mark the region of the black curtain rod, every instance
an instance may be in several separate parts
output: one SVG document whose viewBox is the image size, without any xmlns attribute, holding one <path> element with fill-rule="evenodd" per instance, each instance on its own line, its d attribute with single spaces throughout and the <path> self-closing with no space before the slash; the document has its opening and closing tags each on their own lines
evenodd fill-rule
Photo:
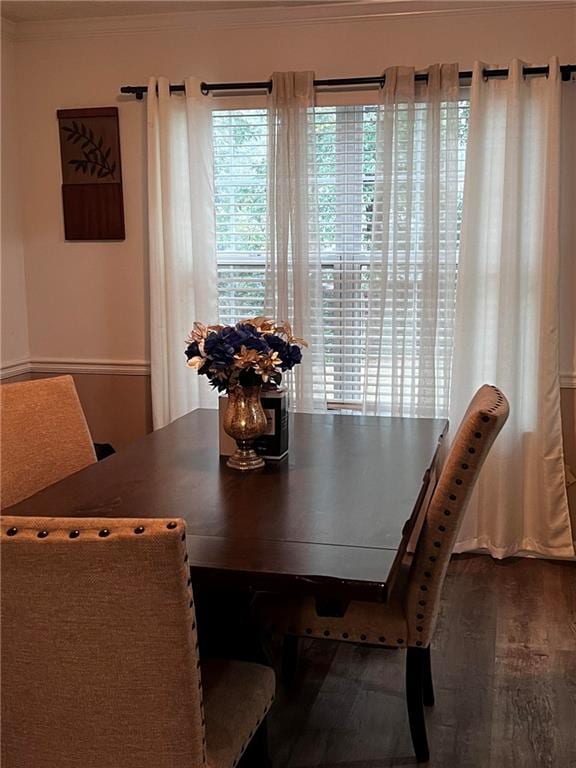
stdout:
<svg viewBox="0 0 576 768">
<path fill-rule="evenodd" d="M 201 83 L 201 90 L 204 95 L 214 92 L 223 92 L 264 90 L 270 93 L 272 89 L 272 80 L 267 81 L 224 83 Z M 373 77 L 336 78 L 328 79 L 314 79 L 314 87 L 362 86 L 377 85 L 381 87 L 385 84 L 385 76 L 377 76 Z M 130 94 L 135 95 L 137 100 L 142 100 L 144 95 L 148 90 L 148 86 L 122 86 L 119 91 L 123 94 Z M 526 67 L 522 70 L 524 75 L 549 75 L 549 66 L 539 66 L 537 67 Z M 483 76 L 487 78 L 504 77 L 508 75 L 508 69 L 483 69 Z M 569 81 L 576 70 L 576 64 L 570 65 L 561 65 L 560 70 L 563 81 Z M 470 80 L 473 74 L 471 70 L 459 71 L 459 80 Z M 170 84 L 170 93 L 183 92 L 186 87 L 182 84 Z M 417 73 L 414 80 L 428 82 L 428 73 Z"/>
</svg>

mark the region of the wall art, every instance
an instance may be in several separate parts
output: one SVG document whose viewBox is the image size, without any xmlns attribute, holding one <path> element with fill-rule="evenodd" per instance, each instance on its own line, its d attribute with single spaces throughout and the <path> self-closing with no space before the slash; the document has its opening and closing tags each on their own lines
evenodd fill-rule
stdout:
<svg viewBox="0 0 576 768">
<path fill-rule="evenodd" d="M 125 234 L 119 134 L 118 111 L 116 107 L 58 110 L 62 172 L 62 190 L 65 240 L 124 240 Z"/>
</svg>

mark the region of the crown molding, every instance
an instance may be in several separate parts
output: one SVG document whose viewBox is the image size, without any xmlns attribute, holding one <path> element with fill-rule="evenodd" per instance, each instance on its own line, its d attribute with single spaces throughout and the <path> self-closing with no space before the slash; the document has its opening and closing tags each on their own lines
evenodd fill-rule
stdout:
<svg viewBox="0 0 576 768">
<path fill-rule="evenodd" d="M 10 25 L 12 39 L 18 42 L 57 41 L 67 38 L 97 38 L 101 37 L 199 31 L 204 32 L 209 30 L 276 27 L 290 25 L 298 26 L 371 21 L 376 19 L 399 20 L 448 16 L 499 14 L 513 11 L 522 12 L 542 10 L 549 12 L 556 10 L 576 9 L 576 0 L 508 0 L 496 5 L 486 5 L 477 0 L 477 5 L 453 6 L 446 2 L 446 7 L 433 9 L 425 2 L 410 3 L 408 8 L 402 9 L 397 1 L 377 2 L 367 0 L 350 5 L 332 4 L 309 6 L 228 10 L 200 11 L 108 17 L 96 17 L 77 19 L 21 22 L 16 24 L 3 19 L 2 24 Z"/>
</svg>

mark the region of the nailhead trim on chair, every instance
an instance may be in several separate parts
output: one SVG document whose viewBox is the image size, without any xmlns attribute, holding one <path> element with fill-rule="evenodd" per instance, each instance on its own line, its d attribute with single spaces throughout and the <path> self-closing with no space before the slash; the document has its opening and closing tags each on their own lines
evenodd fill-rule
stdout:
<svg viewBox="0 0 576 768">
<path fill-rule="evenodd" d="M 194 602 L 192 590 L 192 581 L 189 569 L 186 565 L 190 559 L 186 550 L 186 534 L 184 530 L 179 539 L 184 545 L 185 550 L 183 560 L 186 571 L 186 588 L 189 599 L 188 609 L 192 612 L 192 617 L 191 631 L 193 635 L 196 653 L 198 654 L 199 650 L 199 646 L 196 629 L 196 623 L 194 610 Z M 199 702 L 202 732 L 202 754 L 204 765 L 207 761 L 206 740 L 206 734 L 205 727 L 206 723 L 203 699 L 203 689 L 201 675 L 200 671 L 201 663 L 199 658 L 197 658 L 196 667 L 198 671 L 198 680 Z M 177 522 L 171 521 L 165 526 L 171 530 L 177 528 Z"/>
<path fill-rule="evenodd" d="M 487 410 L 494 412 L 503 402 L 503 397 L 497 388 L 492 385 L 492 389 L 497 393 L 497 400 L 496 405 L 492 406 Z M 429 562 L 435 563 L 437 559 L 435 555 L 431 554 L 428 556 Z M 481 440 L 483 436 L 481 432 L 477 431 L 474 434 L 475 439 Z M 473 446 L 469 446 L 467 451 L 472 455 L 476 454 L 476 450 Z M 461 465 L 461 469 L 465 470 L 469 470 L 469 464 L 464 461 Z M 457 501 L 457 496 L 453 493 L 449 494 L 449 501 Z M 446 507 L 443 514 L 447 517 L 451 515 L 452 510 Z M 424 631 L 423 625 L 418 625 L 415 630 L 420 634 Z M 425 618 L 425 614 L 421 613 L 417 613 L 416 618 L 421 621 Z M 485 424 L 491 419 L 486 415 L 482 415 L 481 419 Z M 446 531 L 446 527 L 439 524 L 438 529 L 442 534 Z M 436 549 L 441 547 L 441 541 L 434 541 L 433 545 Z M 461 478 L 455 478 L 455 484 L 459 486 L 463 483 Z M 423 574 L 427 578 L 432 578 L 432 573 L 428 571 Z M 427 585 L 420 585 L 420 591 L 427 591 Z M 420 648 L 423 644 L 422 640 L 417 640 L 415 644 Z M 425 606 L 426 602 L 420 599 L 419 606 Z"/>
<path fill-rule="evenodd" d="M 198 683 L 198 687 L 200 694 L 200 707 L 201 721 L 203 732 L 202 740 L 203 744 L 203 764 L 207 763 L 205 724 L 206 723 L 202 693 L 202 682 L 199 672 Z M 186 588 L 189 594 L 189 609 L 192 610 L 194 606 L 194 602 L 192 594 L 192 582 L 188 568 L 186 568 L 187 574 Z M 195 646 L 196 654 L 199 649 L 196 633 L 196 623 L 194 613 L 194 617 L 192 622 L 191 629 L 194 634 Z M 108 529 L 104 528 L 99 530 L 97 534 L 100 539 L 108 538 L 112 532 Z M 49 536 L 50 530 L 42 529 L 36 533 L 37 538 L 43 539 Z M 68 539 L 75 539 L 80 536 L 80 532 L 77 528 L 68 532 Z M 18 528 L 12 527 L 5 532 L 7 536 L 12 537 L 18 534 Z M 145 527 L 141 525 L 133 529 L 134 535 L 142 535 L 145 531 Z M 176 521 L 171 521 L 165 526 L 169 529 L 175 529 L 178 525 Z M 183 561 L 185 566 L 189 559 L 188 553 L 185 551 Z M 186 538 L 185 529 L 180 537 L 181 542 L 185 542 Z M 200 661 L 198 657 L 197 664 L 198 671 L 200 666 Z M 265 708 L 267 712 L 272 702 Z M 244 745 L 241 752 L 243 752 L 246 745 Z M 89 533 L 87 530 L 83 533 Z M 237 759 L 234 764 L 239 760 Z"/>
</svg>

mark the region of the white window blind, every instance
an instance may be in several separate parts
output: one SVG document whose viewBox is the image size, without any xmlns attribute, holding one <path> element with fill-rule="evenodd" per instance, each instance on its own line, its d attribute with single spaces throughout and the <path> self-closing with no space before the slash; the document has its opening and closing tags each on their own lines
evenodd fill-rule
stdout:
<svg viewBox="0 0 576 768">
<path fill-rule="evenodd" d="M 372 211 L 374 195 L 376 106 L 315 107 L 316 152 L 313 172 L 318 198 L 323 279 L 324 341 L 326 360 L 326 398 L 333 404 L 353 406 L 361 403 L 364 374 L 370 257 L 372 242 Z M 266 245 L 267 114 L 265 109 L 216 110 L 213 117 L 215 195 L 220 323 L 235 323 L 241 318 L 261 314 L 263 310 Z M 461 119 L 459 193 L 462 198 L 467 121 L 467 103 L 461 103 Z M 411 275 L 411 291 L 418 290 L 418 279 Z M 399 296 L 407 287 L 398 285 Z"/>
</svg>

